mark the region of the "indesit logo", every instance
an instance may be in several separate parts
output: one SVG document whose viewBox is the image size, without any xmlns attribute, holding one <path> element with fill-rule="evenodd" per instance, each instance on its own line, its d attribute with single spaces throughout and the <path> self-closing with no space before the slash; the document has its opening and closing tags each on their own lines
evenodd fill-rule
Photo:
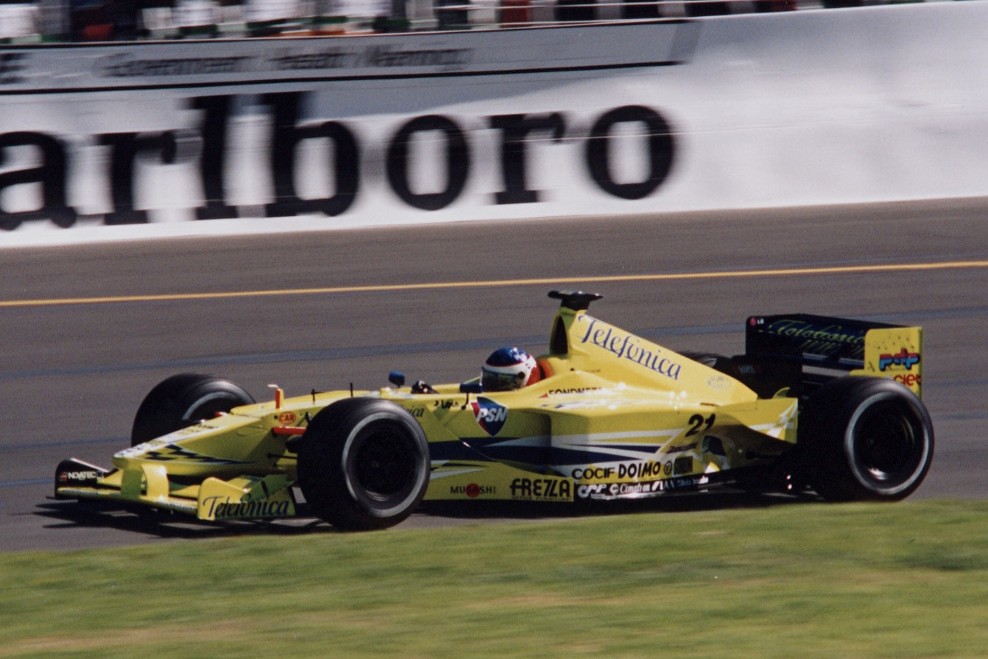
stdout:
<svg viewBox="0 0 988 659">
<path fill-rule="evenodd" d="M 508 409 L 492 400 L 481 397 L 478 400 L 472 403 L 472 409 L 478 424 L 487 434 L 493 436 L 498 434 L 507 420 L 508 414 Z"/>
</svg>

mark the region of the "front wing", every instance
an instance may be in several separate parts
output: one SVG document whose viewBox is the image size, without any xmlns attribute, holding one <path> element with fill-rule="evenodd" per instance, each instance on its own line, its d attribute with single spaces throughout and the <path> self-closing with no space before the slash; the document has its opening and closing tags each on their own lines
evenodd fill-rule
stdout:
<svg viewBox="0 0 988 659">
<path fill-rule="evenodd" d="M 56 498 L 92 500 L 118 503 L 125 507 L 149 507 L 191 516 L 208 521 L 248 519 L 290 518 L 298 515 L 298 506 L 293 484 L 283 473 L 260 476 L 245 475 L 227 479 L 209 477 L 197 483 L 184 484 L 168 477 L 164 465 L 144 465 L 140 471 L 109 470 L 77 460 L 64 460 L 56 470 Z"/>
</svg>

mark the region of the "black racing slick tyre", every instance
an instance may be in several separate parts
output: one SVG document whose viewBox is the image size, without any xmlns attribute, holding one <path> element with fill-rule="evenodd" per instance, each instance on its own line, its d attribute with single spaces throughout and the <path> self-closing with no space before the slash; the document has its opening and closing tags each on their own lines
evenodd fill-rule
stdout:
<svg viewBox="0 0 988 659">
<path fill-rule="evenodd" d="M 212 376 L 188 373 L 171 376 L 154 387 L 143 400 L 135 416 L 131 436 L 131 446 L 136 445 L 192 425 L 201 420 L 211 418 L 222 412 L 228 412 L 235 407 L 255 403 L 253 397 L 244 389 L 228 380 Z"/>
<path fill-rule="evenodd" d="M 905 387 L 889 379 L 851 376 L 830 381 L 808 400 L 800 417 L 798 444 L 802 447 L 807 477 L 814 490 L 826 499 L 834 501 L 873 500 L 901 500 L 916 490 L 928 472 L 934 452 L 934 436 L 931 419 L 921 400 Z"/>
<path fill-rule="evenodd" d="M 306 501 L 317 516 L 341 530 L 352 531 L 376 530 L 393 526 L 409 517 L 422 500 L 429 482 L 430 462 L 427 440 L 418 422 L 404 409 L 390 402 L 371 398 L 351 398 L 336 402 L 317 414 L 307 428 L 298 453 L 298 482 Z"/>
</svg>

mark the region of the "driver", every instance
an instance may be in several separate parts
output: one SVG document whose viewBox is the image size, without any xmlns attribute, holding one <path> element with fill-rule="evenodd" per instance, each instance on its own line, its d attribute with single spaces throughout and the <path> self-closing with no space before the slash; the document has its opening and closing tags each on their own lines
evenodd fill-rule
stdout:
<svg viewBox="0 0 988 659">
<path fill-rule="evenodd" d="M 516 390 L 534 383 L 541 379 L 541 372 L 536 363 L 535 359 L 525 351 L 517 347 L 505 347 L 497 350 L 489 356 L 482 368 L 481 383 L 484 392 L 491 392 Z"/>
</svg>

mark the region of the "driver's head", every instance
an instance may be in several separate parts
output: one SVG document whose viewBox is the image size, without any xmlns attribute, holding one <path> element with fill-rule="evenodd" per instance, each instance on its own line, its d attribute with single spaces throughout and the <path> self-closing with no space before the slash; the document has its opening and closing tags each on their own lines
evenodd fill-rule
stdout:
<svg viewBox="0 0 988 659">
<path fill-rule="evenodd" d="M 482 368 L 482 374 L 481 381 L 483 390 L 487 392 L 516 390 L 533 383 L 539 379 L 539 372 L 534 358 L 525 351 L 516 347 L 505 347 L 497 350 L 490 355 Z"/>
</svg>

